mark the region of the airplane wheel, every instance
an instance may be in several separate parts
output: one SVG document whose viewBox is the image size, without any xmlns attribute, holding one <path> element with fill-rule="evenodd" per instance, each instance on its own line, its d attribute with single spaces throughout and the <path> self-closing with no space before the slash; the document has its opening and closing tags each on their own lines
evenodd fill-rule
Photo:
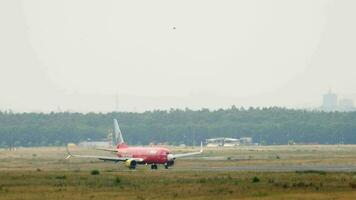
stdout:
<svg viewBox="0 0 356 200">
<path fill-rule="evenodd" d="M 165 165 L 165 169 L 168 169 L 169 168 L 168 165 Z"/>
<path fill-rule="evenodd" d="M 153 164 L 151 165 L 151 169 L 157 169 L 157 165 Z"/>
</svg>

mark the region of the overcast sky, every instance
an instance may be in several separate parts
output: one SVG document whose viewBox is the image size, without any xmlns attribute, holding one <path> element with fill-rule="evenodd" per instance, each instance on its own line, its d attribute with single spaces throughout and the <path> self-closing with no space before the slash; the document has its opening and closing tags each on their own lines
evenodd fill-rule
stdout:
<svg viewBox="0 0 356 200">
<path fill-rule="evenodd" d="M 167 109 L 171 107 L 212 108 L 228 107 L 234 104 L 238 106 L 272 106 L 303 107 L 318 106 L 321 102 L 321 95 L 330 88 L 342 98 L 356 98 L 356 23 L 356 1 L 348 0 L 178 0 L 125 1 L 117 0 L 35 0 L 31 1 L 9 0 L 1 0 L 0 5 L 0 109 L 13 109 L 17 111 L 46 111 L 60 109 L 76 111 L 109 111 L 115 108 L 115 93 L 119 96 L 119 110 L 132 111 L 141 111 L 149 109 Z"/>
</svg>

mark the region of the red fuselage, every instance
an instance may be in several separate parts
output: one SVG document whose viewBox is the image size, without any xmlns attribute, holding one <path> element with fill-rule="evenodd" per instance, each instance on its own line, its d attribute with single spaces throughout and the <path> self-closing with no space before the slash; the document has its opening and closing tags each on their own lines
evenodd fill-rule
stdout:
<svg viewBox="0 0 356 200">
<path fill-rule="evenodd" d="M 123 157 L 142 158 L 144 161 L 138 164 L 166 164 L 168 161 L 167 155 L 171 153 L 170 152 L 167 148 L 159 147 L 130 147 L 125 146 L 121 147 L 117 147 L 117 156 L 119 157 Z"/>
</svg>

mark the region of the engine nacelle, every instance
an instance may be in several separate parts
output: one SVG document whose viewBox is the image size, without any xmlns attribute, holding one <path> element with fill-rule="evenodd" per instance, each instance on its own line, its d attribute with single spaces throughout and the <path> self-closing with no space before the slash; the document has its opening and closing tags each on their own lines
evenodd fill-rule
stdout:
<svg viewBox="0 0 356 200">
<path fill-rule="evenodd" d="M 167 162 L 167 166 L 173 166 L 174 164 L 174 160 L 170 160 Z"/>
<path fill-rule="evenodd" d="M 129 168 L 130 169 L 135 169 L 137 164 L 136 160 L 129 159 L 125 161 L 125 166 Z"/>
</svg>

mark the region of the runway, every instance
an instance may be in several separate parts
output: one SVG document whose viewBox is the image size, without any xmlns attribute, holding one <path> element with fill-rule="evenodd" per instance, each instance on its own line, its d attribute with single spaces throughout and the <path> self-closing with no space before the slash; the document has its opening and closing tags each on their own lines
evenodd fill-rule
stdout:
<svg viewBox="0 0 356 200">
<path fill-rule="evenodd" d="M 267 172 L 285 172 L 308 171 L 314 171 L 337 172 L 351 172 L 356 171 L 356 164 L 354 165 L 344 165 L 346 164 L 339 165 L 335 164 L 337 165 L 248 165 L 240 166 L 218 167 L 188 167 L 190 168 L 174 167 L 171 169 L 175 170 L 186 171 L 194 170 L 192 171 L 246 171 Z"/>
</svg>

